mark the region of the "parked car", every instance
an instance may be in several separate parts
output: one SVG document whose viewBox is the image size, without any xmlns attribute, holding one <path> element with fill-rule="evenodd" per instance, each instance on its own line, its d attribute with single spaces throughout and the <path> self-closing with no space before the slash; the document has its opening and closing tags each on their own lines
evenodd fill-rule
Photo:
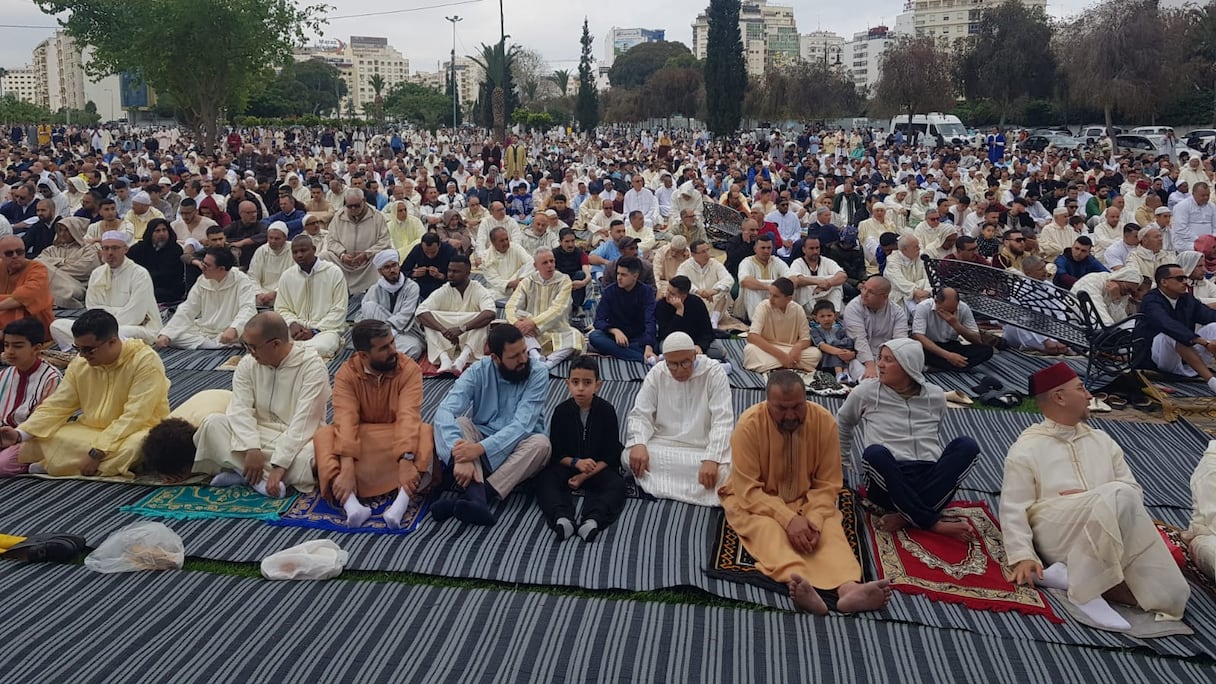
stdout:
<svg viewBox="0 0 1216 684">
<path fill-rule="evenodd" d="M 1031 135 L 1058 134 L 1073 137 L 1073 131 L 1066 126 L 1049 126 L 1033 129 Z"/>
<path fill-rule="evenodd" d="M 1088 125 L 1083 127 L 1077 137 L 1083 139 L 1086 143 L 1091 145 L 1097 142 L 1103 135 L 1106 127 L 1102 125 Z M 1115 125 L 1112 129 L 1116 135 L 1120 134 L 1124 131 Z"/>
<path fill-rule="evenodd" d="M 1155 157 L 1164 155 L 1174 156 L 1186 151 L 1189 155 L 1199 155 L 1200 151 L 1187 147 L 1183 142 L 1175 142 L 1175 150 L 1171 151 L 1164 135 L 1138 135 L 1129 134 L 1116 136 L 1115 145 L 1119 153 L 1129 153 L 1134 155 L 1149 154 Z"/>
<path fill-rule="evenodd" d="M 1041 151 L 1050 146 L 1059 149 L 1073 149 L 1083 144 L 1083 141 L 1072 136 L 1058 133 L 1043 133 L 1029 136 L 1026 140 L 1019 144 L 1019 149 L 1029 151 Z"/>
<path fill-rule="evenodd" d="M 1189 141 L 1193 138 L 1197 138 L 1199 143 L 1199 147 L 1207 147 L 1213 144 L 1216 139 L 1216 129 L 1194 129 L 1180 139 Z M 1191 147 L 1195 147 L 1195 145 L 1188 145 Z"/>
<path fill-rule="evenodd" d="M 1134 128 L 1129 132 L 1133 134 L 1155 136 L 1165 136 L 1174 132 L 1174 128 L 1167 126 L 1144 126 Z"/>
</svg>

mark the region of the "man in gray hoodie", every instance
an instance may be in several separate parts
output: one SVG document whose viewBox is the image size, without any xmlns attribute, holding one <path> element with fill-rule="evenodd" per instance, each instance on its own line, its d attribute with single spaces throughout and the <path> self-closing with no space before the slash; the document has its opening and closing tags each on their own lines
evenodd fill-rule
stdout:
<svg viewBox="0 0 1216 684">
<path fill-rule="evenodd" d="M 979 446 L 972 437 L 958 436 L 942 449 L 940 429 L 946 410 L 943 388 L 927 382 L 923 373 L 925 362 L 923 346 L 913 339 L 891 339 L 881 347 L 877 361 L 878 379 L 864 381 L 852 391 L 837 416 L 843 458 L 848 459 L 852 450 L 854 432 L 860 429 L 864 451 L 862 455 L 867 499 L 889 513 L 879 518 L 878 527 L 892 533 L 908 525 L 965 540 L 974 537 L 970 525 L 964 521 L 941 518 L 941 514 L 978 456 Z"/>
</svg>

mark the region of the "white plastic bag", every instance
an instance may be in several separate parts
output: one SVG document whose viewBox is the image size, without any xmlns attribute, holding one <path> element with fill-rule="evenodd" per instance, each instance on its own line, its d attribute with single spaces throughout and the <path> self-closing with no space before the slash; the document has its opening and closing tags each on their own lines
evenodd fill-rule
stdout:
<svg viewBox="0 0 1216 684">
<path fill-rule="evenodd" d="M 349 558 L 349 553 L 330 540 L 313 540 L 283 550 L 266 557 L 261 563 L 261 571 L 264 577 L 271 580 L 318 580 L 329 579 L 340 575 Z"/>
<path fill-rule="evenodd" d="M 84 563 L 87 568 L 96 572 L 108 574 L 152 570 L 181 569 L 185 558 L 183 542 L 179 536 L 162 523 L 150 521 L 140 521 L 127 526 L 113 533 L 102 542 L 100 546 L 87 556 Z"/>
</svg>

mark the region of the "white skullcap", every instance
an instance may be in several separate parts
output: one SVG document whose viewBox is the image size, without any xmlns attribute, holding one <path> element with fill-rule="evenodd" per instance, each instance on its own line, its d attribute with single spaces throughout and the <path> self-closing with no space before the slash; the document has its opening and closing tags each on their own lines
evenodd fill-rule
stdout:
<svg viewBox="0 0 1216 684">
<path fill-rule="evenodd" d="M 1110 280 L 1114 282 L 1121 282 L 1139 284 L 1142 282 L 1143 278 L 1138 268 L 1134 266 L 1127 266 L 1122 269 L 1111 273 Z"/>
<path fill-rule="evenodd" d="M 1053 210 L 1053 216 L 1067 215 L 1068 211 L 1067 207 L 1058 207 Z"/>
<path fill-rule="evenodd" d="M 110 231 L 106 231 L 102 234 L 101 239 L 103 241 L 111 240 L 115 241 L 119 241 L 125 244 L 129 244 L 129 237 L 126 232 L 119 230 L 112 230 Z"/>
<path fill-rule="evenodd" d="M 673 352 L 690 351 L 695 351 L 695 345 L 689 334 L 682 332 L 672 332 L 663 342 L 662 350 L 664 354 Z"/>
<path fill-rule="evenodd" d="M 1138 237 L 1141 241 L 1148 235 L 1150 231 L 1155 230 L 1160 231 L 1160 228 L 1155 224 L 1151 224 L 1142 228 L 1138 232 Z"/>
<path fill-rule="evenodd" d="M 152 203 L 151 199 L 149 195 L 146 191 L 141 190 L 133 195 L 131 199 L 133 203 L 138 203 L 148 205 Z"/>
<path fill-rule="evenodd" d="M 1165 215 L 1172 215 L 1172 210 L 1167 206 L 1161 206 L 1154 210 L 1154 216 Z"/>
<path fill-rule="evenodd" d="M 280 232 L 285 236 L 289 234 L 288 226 L 284 222 L 280 221 L 273 221 L 267 228 L 267 232 L 274 230 Z"/>
<path fill-rule="evenodd" d="M 398 251 L 394 249 L 386 249 L 377 253 L 372 260 L 374 266 L 377 270 L 389 263 L 400 263 L 400 257 Z"/>
</svg>

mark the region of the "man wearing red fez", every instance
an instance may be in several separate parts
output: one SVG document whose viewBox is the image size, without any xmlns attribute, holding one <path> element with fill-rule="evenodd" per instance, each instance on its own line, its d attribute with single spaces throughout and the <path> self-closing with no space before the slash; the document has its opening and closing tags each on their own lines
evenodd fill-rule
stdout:
<svg viewBox="0 0 1216 684">
<path fill-rule="evenodd" d="M 1180 621 L 1191 590 L 1143 506 L 1142 491 L 1124 459 L 1123 451 L 1109 435 L 1086 424 L 1091 396 L 1075 372 L 1066 363 L 1058 363 L 1031 375 L 1029 388 L 1046 420 L 1026 429 L 1007 452 L 999 511 L 1006 553 L 1015 583 L 1036 584 L 1067 591 L 1069 600 L 1099 627 L 1120 632 L 1131 628 L 1128 622 L 1113 609 L 1108 601 L 1136 607 L 1155 614 L 1157 621 Z"/>
</svg>

